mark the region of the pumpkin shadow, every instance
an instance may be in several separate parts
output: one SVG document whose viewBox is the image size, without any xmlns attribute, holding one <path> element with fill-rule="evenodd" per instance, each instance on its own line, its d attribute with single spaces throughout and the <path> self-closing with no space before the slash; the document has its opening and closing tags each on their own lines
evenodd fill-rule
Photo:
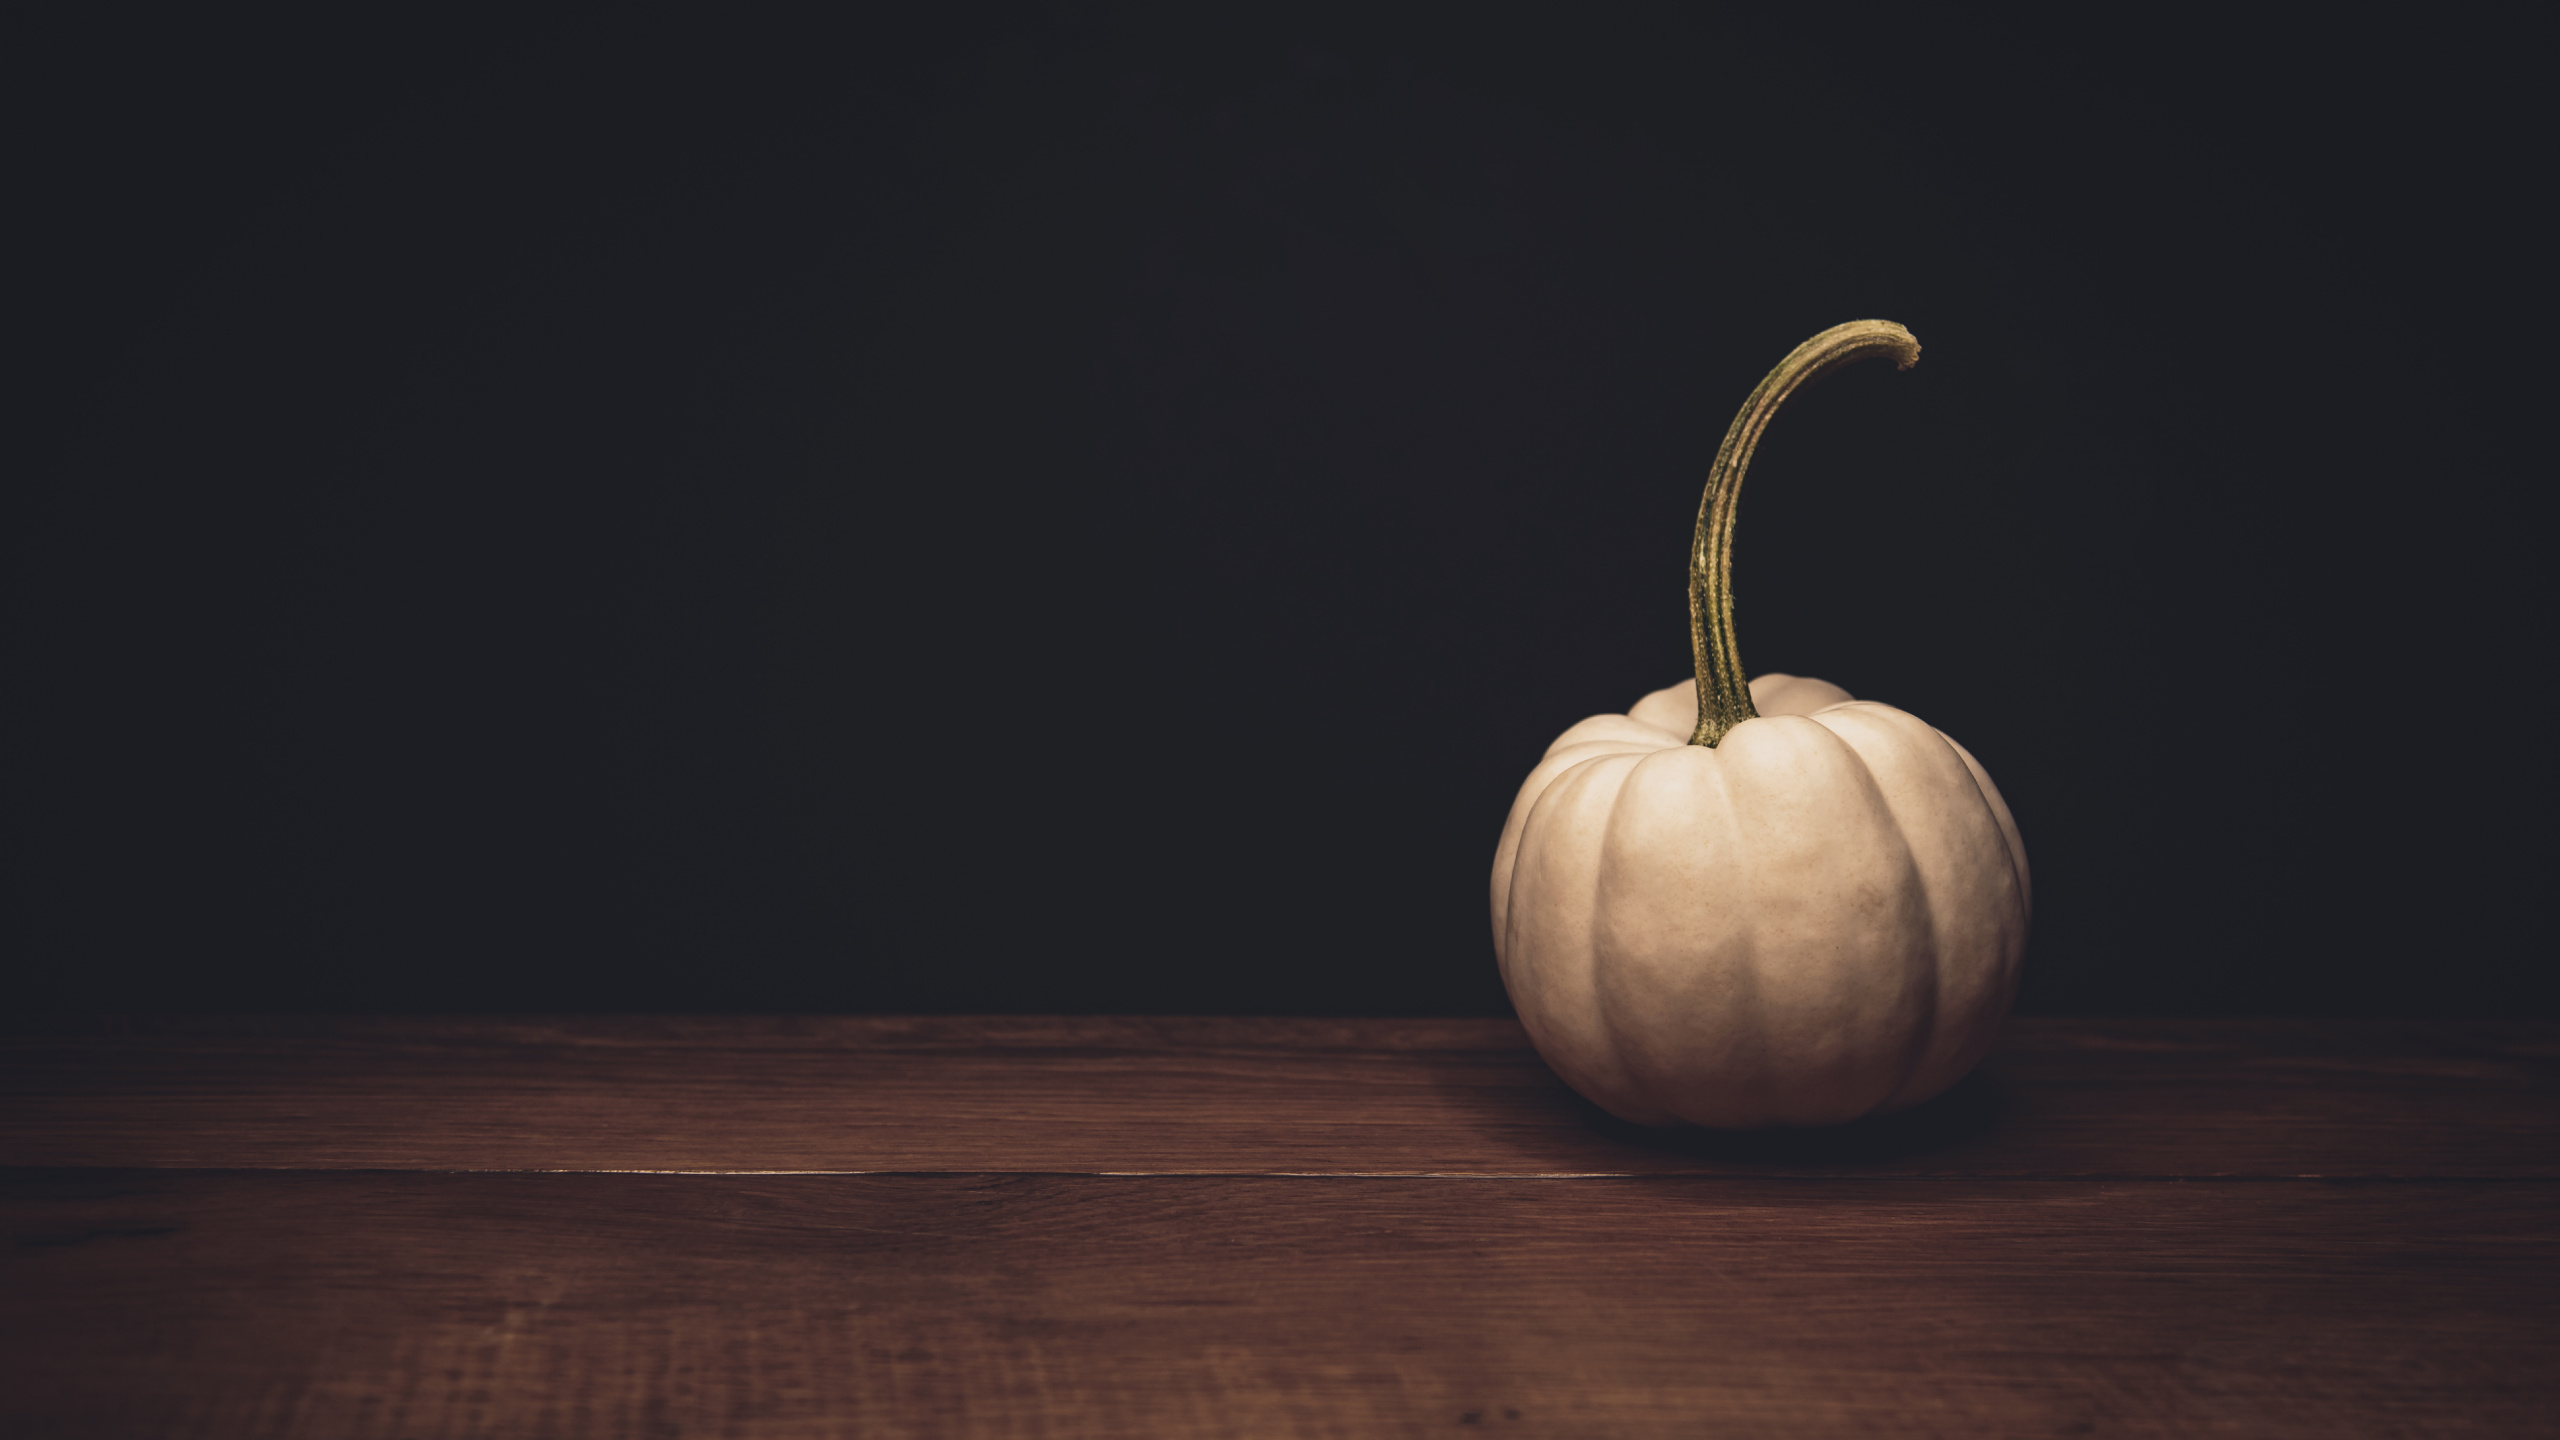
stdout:
<svg viewBox="0 0 2560 1440">
<path fill-rule="evenodd" d="M 1976 1071 L 1936 1098 L 1906 1110 L 1825 1127 L 1776 1128 L 1742 1131 L 1686 1127 L 1658 1128 L 1625 1121 L 1575 1094 L 1573 1100 L 1587 1126 L 1620 1143 L 1704 1160 L 1729 1162 L 1855 1163 L 1916 1156 L 1956 1146 L 1993 1130 L 2006 1107 L 2000 1085 Z"/>
</svg>

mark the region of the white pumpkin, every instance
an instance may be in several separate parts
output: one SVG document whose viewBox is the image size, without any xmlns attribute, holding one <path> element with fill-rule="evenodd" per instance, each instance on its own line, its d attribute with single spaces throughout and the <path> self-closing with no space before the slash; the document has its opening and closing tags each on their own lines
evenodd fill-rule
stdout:
<svg viewBox="0 0 2560 1440">
<path fill-rule="evenodd" d="M 1505 985 L 1538 1051 L 1569 1084 L 1607 1111 L 1636 1123 L 1744 1128 L 1835 1123 L 1912 1106 L 1945 1090 L 1977 1064 L 2009 1009 L 2025 945 L 2031 904 L 2027 860 L 2016 826 L 1991 779 L 1963 747 L 1912 715 L 1821 681 L 1771 673 L 1743 685 L 1732 639 L 1729 558 L 1732 502 L 1757 435 L 1784 396 L 1810 376 L 1877 350 L 1916 358 L 1917 342 L 1887 322 L 1859 322 L 1817 335 L 1761 384 L 1728 437 L 1702 510 L 1692 568 L 1693 637 L 1711 703 L 1702 714 L 1693 681 L 1649 693 L 1622 715 L 1591 716 L 1560 735 L 1520 789 L 1496 852 L 1491 889 L 1496 950 Z"/>
</svg>

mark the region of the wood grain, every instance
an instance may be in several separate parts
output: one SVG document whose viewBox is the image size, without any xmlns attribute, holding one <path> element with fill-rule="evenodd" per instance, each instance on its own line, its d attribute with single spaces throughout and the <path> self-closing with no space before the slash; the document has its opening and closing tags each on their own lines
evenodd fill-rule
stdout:
<svg viewBox="0 0 2560 1440">
<path fill-rule="evenodd" d="M 2014 1019 L 1980 1074 L 1944 1100 L 1903 1117 L 1824 1133 L 1749 1137 L 1668 1136 L 1611 1124 L 1556 1083 L 1511 1021 L 1137 1017 L 623 1017 L 556 1019 L 278 1018 L 19 1023 L 0 1043 L 0 1164 L 57 1166 L 871 1172 L 2096 1176 L 2560 1177 L 2560 1026 L 2546 1023 Z"/>
<path fill-rule="evenodd" d="M 2018 1020 L 1974 1081 L 1911 1116 L 1814 1135 L 1665 1136 L 1606 1122 L 1555 1083 L 1509 1022 L 1090 1017 L 379 1019 L 20 1022 L 0 1040 L 0 1164 L 11 1243 L 0 1263 L 0 1432 L 13 1436 L 1336 1435 L 2515 1435 L 2560 1433 L 2560 1027 L 2544 1024 Z"/>
<path fill-rule="evenodd" d="M 301 1436 L 1290 1436 L 1303 1435 L 2292 1436 L 2548 1434 L 2560 1407 L 2551 1184 L 2050 1182 L 1671 1177 L 1529 1180 L 1004 1176 L 720 1176 L 17 1172 L 0 1182 L 11 1237 L 0 1311 L 11 1344 L 0 1414 L 8 1435 Z"/>
</svg>

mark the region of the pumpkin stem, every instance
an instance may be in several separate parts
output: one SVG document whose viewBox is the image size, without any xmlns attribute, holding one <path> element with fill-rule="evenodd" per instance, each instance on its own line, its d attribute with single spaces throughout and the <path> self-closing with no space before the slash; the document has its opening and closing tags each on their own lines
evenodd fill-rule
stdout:
<svg viewBox="0 0 2560 1440">
<path fill-rule="evenodd" d="M 1802 385 L 1855 361 L 1882 354 L 1896 359 L 1898 369 L 1908 369 L 1918 358 L 1920 345 L 1906 328 L 1888 321 L 1860 320 L 1827 329 L 1797 347 L 1756 386 L 1729 427 L 1713 463 L 1698 519 L 1689 573 L 1690 621 L 1699 707 L 1697 727 L 1689 744 L 1713 747 L 1736 726 L 1756 716 L 1735 639 L 1730 572 L 1732 530 L 1740 487 L 1757 442 L 1786 399 Z"/>
</svg>

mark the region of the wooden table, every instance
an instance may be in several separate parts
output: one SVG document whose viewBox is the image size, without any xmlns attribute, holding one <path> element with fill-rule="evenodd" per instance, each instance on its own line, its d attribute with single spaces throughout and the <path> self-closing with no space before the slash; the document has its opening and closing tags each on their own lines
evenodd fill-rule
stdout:
<svg viewBox="0 0 2560 1440">
<path fill-rule="evenodd" d="M 0 1044 L 0 1186 L 14 1243 L 0 1279 L 0 1432 L 12 1436 L 460 1436 L 1343 1435 L 2283 1436 L 2560 1434 L 2560 1030 L 2536 1023 L 2016 1019 L 1983 1072 L 1920 1112 L 1831 1133 L 1729 1137 L 1641 1133 L 1599 1118 L 1550 1078 L 1509 1021 L 1117 1018 L 186 1019 L 14 1026 Z"/>
</svg>

